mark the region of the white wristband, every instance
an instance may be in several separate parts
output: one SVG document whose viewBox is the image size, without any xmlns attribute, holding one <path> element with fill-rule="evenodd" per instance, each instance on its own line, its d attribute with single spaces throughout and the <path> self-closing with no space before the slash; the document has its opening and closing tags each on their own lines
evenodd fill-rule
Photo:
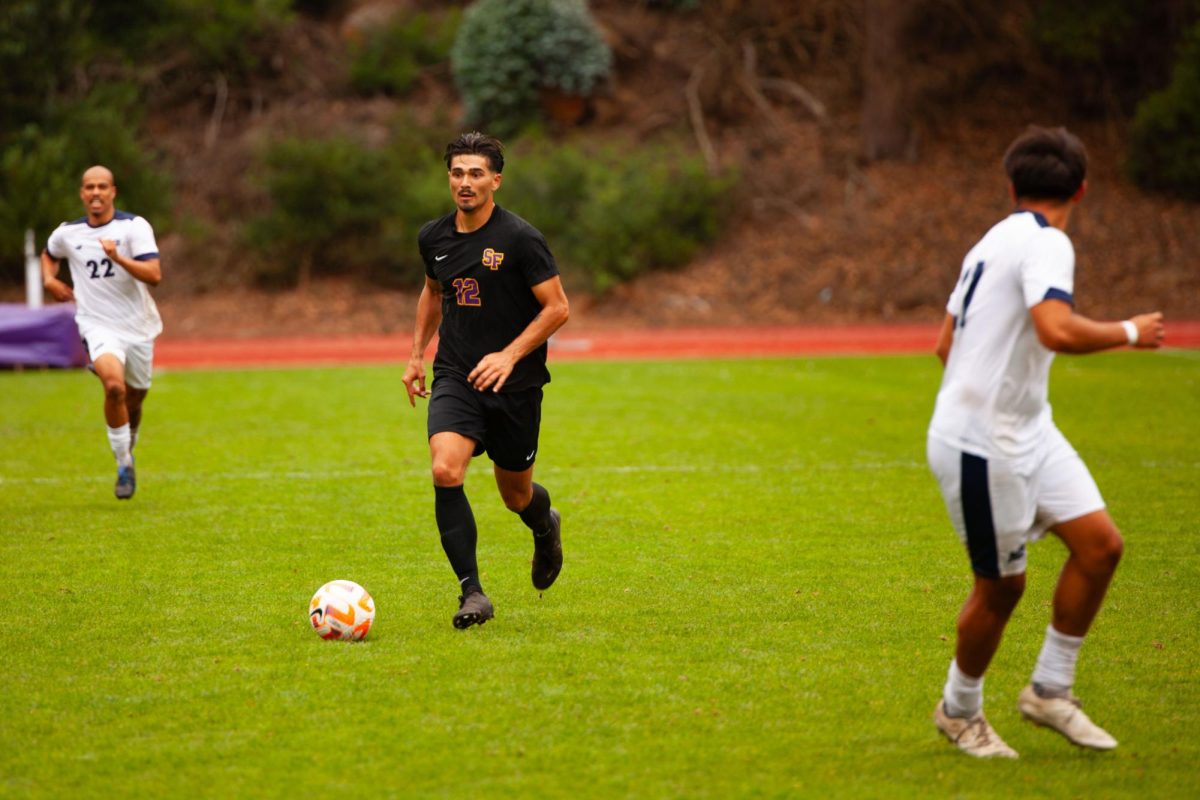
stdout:
<svg viewBox="0 0 1200 800">
<path fill-rule="evenodd" d="M 1138 340 L 1138 331 L 1136 326 L 1131 320 L 1125 320 L 1120 323 L 1123 327 L 1126 334 L 1128 345 L 1133 346 L 1137 344 Z"/>
</svg>

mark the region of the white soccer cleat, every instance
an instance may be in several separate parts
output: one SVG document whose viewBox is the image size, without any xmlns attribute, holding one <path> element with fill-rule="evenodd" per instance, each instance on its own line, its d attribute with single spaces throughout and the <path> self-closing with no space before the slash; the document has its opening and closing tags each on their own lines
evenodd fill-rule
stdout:
<svg viewBox="0 0 1200 800">
<path fill-rule="evenodd" d="M 952 717 L 946 714 L 943 701 L 939 701 L 934 714 L 935 725 L 947 738 L 968 755 L 980 758 L 1018 758 L 1018 753 L 1006 744 L 989 724 L 981 711 L 969 718 Z"/>
<path fill-rule="evenodd" d="M 1017 707 L 1023 716 L 1037 724 L 1053 729 L 1078 746 L 1099 750 L 1112 750 L 1118 745 L 1117 740 L 1091 720 L 1083 711 L 1080 700 L 1070 693 L 1065 696 L 1047 697 L 1039 696 L 1032 685 L 1027 685 L 1020 694 Z"/>
</svg>

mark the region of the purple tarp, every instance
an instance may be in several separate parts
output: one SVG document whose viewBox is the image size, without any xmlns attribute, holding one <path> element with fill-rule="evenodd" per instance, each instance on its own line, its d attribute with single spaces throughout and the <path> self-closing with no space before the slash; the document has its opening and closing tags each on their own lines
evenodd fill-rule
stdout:
<svg viewBox="0 0 1200 800">
<path fill-rule="evenodd" d="M 21 365 L 62 367 L 83 366 L 87 361 L 74 318 L 75 304 L 56 304 L 37 309 L 18 304 L 0 304 L 0 367 Z"/>
</svg>

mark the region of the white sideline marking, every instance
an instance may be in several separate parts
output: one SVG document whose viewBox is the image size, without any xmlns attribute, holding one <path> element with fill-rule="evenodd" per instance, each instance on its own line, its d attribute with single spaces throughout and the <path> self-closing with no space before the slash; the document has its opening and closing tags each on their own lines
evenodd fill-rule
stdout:
<svg viewBox="0 0 1200 800">
<path fill-rule="evenodd" d="M 776 465 L 744 464 L 667 464 L 567 466 L 548 466 L 538 472 L 543 475 L 604 474 L 781 473 L 797 473 L 815 471 L 871 471 L 889 469 L 926 469 L 925 463 L 912 460 L 897 460 L 843 464 L 819 463 L 792 463 Z M 416 479 L 429 476 L 429 468 L 394 471 L 373 469 L 347 470 L 299 471 L 294 470 L 204 473 L 184 472 L 145 472 L 155 481 L 266 481 L 277 480 L 318 481 L 367 478 L 391 478 Z M 67 476 L 0 476 L 0 484 L 25 484 L 56 485 L 97 480 L 96 474 L 78 474 Z"/>
<path fill-rule="evenodd" d="M 1177 358 L 1182 360 L 1195 361 L 1200 360 L 1200 349 L 1165 348 L 1159 351 L 1155 354 L 1160 357 L 1164 357 Z"/>
</svg>

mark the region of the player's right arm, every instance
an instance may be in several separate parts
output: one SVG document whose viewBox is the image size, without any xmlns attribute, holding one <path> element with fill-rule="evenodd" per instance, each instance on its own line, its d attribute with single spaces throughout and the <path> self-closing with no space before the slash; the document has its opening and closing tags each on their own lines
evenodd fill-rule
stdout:
<svg viewBox="0 0 1200 800">
<path fill-rule="evenodd" d="M 418 300 L 412 350 L 408 364 L 402 379 L 405 386 L 410 405 L 415 407 L 415 397 L 428 397 L 424 366 L 424 353 L 440 324 L 442 315 L 442 287 L 439 281 L 427 275 L 425 284 Z"/>
<path fill-rule="evenodd" d="M 1049 299 L 1029 308 L 1040 343 L 1054 352 L 1080 354 L 1103 350 L 1130 344 L 1125 323 L 1096 321 L 1075 313 L 1071 305 L 1061 300 Z M 1158 348 L 1164 339 L 1163 313 L 1153 312 L 1134 316 L 1127 321 L 1133 325 L 1137 333 L 1135 342 L 1132 346 L 1140 348 Z"/>
<path fill-rule="evenodd" d="M 72 288 L 62 281 L 58 279 L 59 261 L 51 256 L 46 248 L 42 250 L 40 257 L 44 288 L 59 302 L 71 302 L 75 300 Z"/>
<path fill-rule="evenodd" d="M 956 322 L 955 317 L 948 312 L 945 317 L 939 333 L 935 351 L 943 366 L 946 365 L 953 341 L 953 336 Z"/>
</svg>

